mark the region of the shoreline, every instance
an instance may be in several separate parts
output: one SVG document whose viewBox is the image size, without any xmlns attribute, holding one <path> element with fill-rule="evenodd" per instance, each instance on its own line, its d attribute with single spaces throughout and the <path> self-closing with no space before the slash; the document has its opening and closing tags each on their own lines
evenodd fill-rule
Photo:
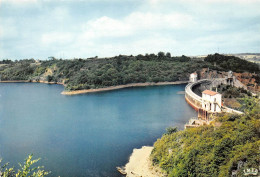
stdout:
<svg viewBox="0 0 260 177">
<path fill-rule="evenodd" d="M 159 167 L 155 166 L 152 165 L 152 162 L 150 158 L 150 155 L 153 149 L 153 146 L 142 146 L 142 148 L 138 149 L 134 149 L 129 159 L 129 161 L 125 166 L 125 172 L 127 173 L 126 177 L 135 177 L 139 176 L 146 177 L 162 177 L 166 176 L 160 169 Z"/>
<path fill-rule="evenodd" d="M 0 83 L 39 83 L 50 84 L 54 84 L 63 85 L 64 87 L 64 84 L 63 83 L 55 82 L 41 81 L 36 81 L 32 80 L 34 81 L 22 80 L 9 80 L 5 81 L 0 81 Z"/>
<path fill-rule="evenodd" d="M 60 94 L 67 95 L 73 95 L 82 94 L 91 93 L 107 91 L 116 90 L 125 88 L 138 87 L 152 86 L 169 85 L 175 85 L 188 83 L 188 81 L 176 81 L 174 82 L 163 82 L 153 83 L 155 82 L 138 83 L 127 84 L 123 85 L 113 86 L 103 88 L 91 89 L 87 89 L 71 91 L 64 91 Z"/>
</svg>

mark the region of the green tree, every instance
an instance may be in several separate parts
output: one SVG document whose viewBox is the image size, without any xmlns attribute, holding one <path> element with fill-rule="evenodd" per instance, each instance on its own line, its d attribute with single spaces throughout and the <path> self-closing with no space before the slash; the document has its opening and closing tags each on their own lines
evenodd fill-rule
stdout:
<svg viewBox="0 0 260 177">
<path fill-rule="evenodd" d="M 178 128 L 176 127 L 170 127 L 166 128 L 166 134 L 169 134 L 167 135 L 172 134 L 178 131 Z"/>
<path fill-rule="evenodd" d="M 37 163 L 40 159 L 36 159 L 34 160 L 32 159 L 33 155 L 29 155 L 25 160 L 23 164 L 19 164 L 20 168 L 16 173 L 14 169 L 15 168 L 7 168 L 7 167 L 9 164 L 8 163 L 2 166 L 1 165 L 0 176 L 7 177 L 42 177 L 46 176 L 51 172 L 47 172 L 42 169 L 44 168 L 43 166 L 33 167 L 32 168 L 33 164 Z M 1 164 L 1 159 L 0 162 Z"/>
<path fill-rule="evenodd" d="M 161 60 L 165 58 L 165 53 L 161 51 L 159 52 L 158 53 L 158 59 Z"/>
<path fill-rule="evenodd" d="M 167 58 L 171 58 L 171 53 L 169 52 L 167 52 L 166 55 Z"/>
</svg>

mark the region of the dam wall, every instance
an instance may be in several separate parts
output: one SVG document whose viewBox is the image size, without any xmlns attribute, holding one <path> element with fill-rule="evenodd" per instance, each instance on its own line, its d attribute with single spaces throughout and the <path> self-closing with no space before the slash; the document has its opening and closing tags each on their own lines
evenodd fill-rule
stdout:
<svg viewBox="0 0 260 177">
<path fill-rule="evenodd" d="M 185 88 L 185 98 L 189 105 L 190 104 L 197 112 L 202 106 L 202 97 L 199 96 L 193 92 L 192 88 L 197 85 L 201 85 L 199 84 L 210 81 L 208 79 L 204 79 L 193 83 L 189 83 Z"/>
<path fill-rule="evenodd" d="M 185 87 L 185 99 L 189 105 L 193 107 L 196 111 L 199 111 L 202 107 L 202 97 L 193 92 L 193 87 L 195 87 L 199 85 L 206 84 L 210 82 L 212 86 L 217 86 L 217 85 L 225 82 L 225 79 L 221 78 L 219 78 L 217 79 L 212 80 L 208 79 L 203 79 L 196 82 L 190 83 Z M 223 107 L 221 108 L 223 112 L 239 114 L 243 114 L 243 112 L 233 109 L 229 108 L 225 106 L 221 106 Z M 239 87 L 243 86 L 238 82 L 235 82 L 234 86 Z"/>
</svg>

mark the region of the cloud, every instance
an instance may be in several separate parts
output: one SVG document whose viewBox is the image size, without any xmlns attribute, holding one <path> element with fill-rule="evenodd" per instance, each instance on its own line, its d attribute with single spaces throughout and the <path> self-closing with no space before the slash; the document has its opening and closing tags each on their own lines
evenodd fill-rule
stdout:
<svg viewBox="0 0 260 177">
<path fill-rule="evenodd" d="M 122 54 L 156 53 L 160 51 L 170 52 L 174 55 L 181 54 L 203 54 L 216 52 L 217 48 L 224 48 L 227 52 L 236 50 L 241 52 L 246 51 L 258 51 L 255 46 L 259 46 L 260 36 L 256 34 L 259 30 L 259 20 L 260 11 L 258 10 L 260 0 L 147 0 L 142 1 L 136 0 L 128 0 L 124 1 L 116 0 L 0 0 L 0 57 L 21 58 L 31 57 L 46 58 L 51 55 L 59 57 L 62 52 L 66 58 L 81 57 L 89 57 L 97 55 L 101 57 L 111 56 Z"/>
<path fill-rule="evenodd" d="M 178 13 L 171 13 L 167 14 L 159 13 L 153 13 L 149 12 L 147 13 L 139 12 L 135 12 L 126 17 L 126 23 L 129 23 L 135 26 L 138 28 L 147 30 L 152 29 L 179 29 L 184 28 L 192 24 L 193 23 L 192 18 L 192 17 L 186 14 Z"/>
<path fill-rule="evenodd" d="M 25 3 L 35 3 L 40 0 L 0 0 L 0 4 L 3 3 L 7 3 L 21 5 Z"/>
<path fill-rule="evenodd" d="M 70 43 L 73 39 L 74 34 L 66 32 L 52 32 L 50 33 L 46 33 L 42 35 L 41 40 L 42 44 L 45 45 L 57 44 L 61 45 L 65 44 Z"/>
<path fill-rule="evenodd" d="M 133 30 L 131 24 L 126 23 L 123 21 L 117 20 L 104 16 L 102 17 L 92 21 L 90 21 L 83 27 L 85 30 L 82 37 L 89 39 L 93 38 L 108 37 L 119 37 L 126 36 L 132 34 Z"/>
<path fill-rule="evenodd" d="M 106 37 L 119 37 L 130 36 L 138 33 L 139 32 L 149 31 L 164 30 L 169 30 L 180 29 L 184 28 L 193 24 L 193 21 L 191 16 L 184 14 L 177 13 L 165 14 L 156 14 L 148 12 L 149 13 L 138 12 L 134 12 L 122 19 L 115 19 L 105 16 L 99 18 L 91 21 L 87 23 L 84 27 L 85 31 L 83 36 L 89 39 L 93 38 Z"/>
<path fill-rule="evenodd" d="M 260 0 L 180 0 L 180 2 L 185 3 L 189 3 L 193 2 L 198 4 L 201 3 L 211 4 L 218 3 L 241 3 L 245 4 L 260 3 Z M 169 0 L 147 0 L 149 4 L 156 5 L 160 4 L 161 3 L 171 3 L 175 1 Z"/>
<path fill-rule="evenodd" d="M 208 4 L 215 3 L 241 3 L 246 4 L 259 3 L 260 1 L 260 0 L 183 0 L 184 2 L 186 1 L 201 3 L 210 3 Z"/>
</svg>

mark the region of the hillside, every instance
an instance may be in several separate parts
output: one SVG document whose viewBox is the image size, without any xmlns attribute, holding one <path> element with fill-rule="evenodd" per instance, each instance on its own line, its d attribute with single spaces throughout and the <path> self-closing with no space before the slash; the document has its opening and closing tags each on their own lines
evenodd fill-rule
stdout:
<svg viewBox="0 0 260 177">
<path fill-rule="evenodd" d="M 133 56 L 125 56 L 121 55 L 110 58 L 101 58 L 81 59 L 65 60 L 52 58 L 51 60 L 43 61 L 31 59 L 16 61 L 6 60 L 0 61 L 0 73 L 2 81 L 9 80 L 20 80 L 35 81 L 58 82 L 64 84 L 67 91 L 87 89 L 93 89 L 133 83 L 176 81 L 188 80 L 189 74 L 192 72 L 201 70 L 203 68 L 208 68 L 211 70 L 225 71 L 229 69 L 237 69 L 232 66 L 241 66 L 241 71 L 245 71 L 259 73 L 259 65 L 237 58 L 232 58 L 233 65 L 225 65 L 225 61 L 218 58 L 226 57 L 218 54 L 216 58 L 218 62 L 214 63 L 212 59 L 203 61 L 189 58 L 185 56 L 177 57 L 171 57 L 170 53 L 159 52 L 158 55 L 152 54 Z M 239 64 L 243 62 L 243 66 Z"/>
<path fill-rule="evenodd" d="M 158 165 L 170 176 L 182 177 L 189 176 L 193 176 L 214 177 L 218 176 L 222 177 L 231 176 L 232 172 L 240 176 L 244 174 L 243 170 L 249 168 L 258 168 L 260 156 L 259 148 L 260 144 L 260 114 L 259 99 L 252 98 L 247 101 L 246 114 L 241 116 L 225 114 L 216 119 L 212 124 L 176 132 L 172 131 L 167 133 L 160 139 L 155 142 L 151 157 L 154 164 Z"/>
</svg>

